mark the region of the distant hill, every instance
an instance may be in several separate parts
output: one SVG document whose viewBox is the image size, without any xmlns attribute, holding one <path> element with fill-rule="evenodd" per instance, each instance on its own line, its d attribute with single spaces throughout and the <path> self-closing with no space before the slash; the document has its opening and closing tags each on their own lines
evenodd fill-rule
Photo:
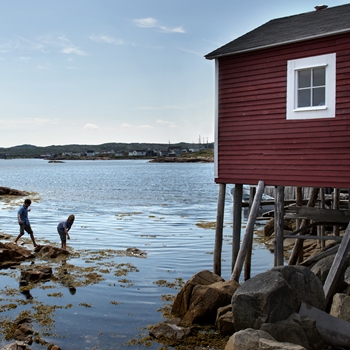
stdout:
<svg viewBox="0 0 350 350">
<path fill-rule="evenodd" d="M 2 158 L 6 157 L 13 158 L 38 158 L 45 154 L 52 154 L 60 155 L 65 152 L 83 153 L 89 150 L 102 153 L 112 151 L 112 150 L 116 152 L 121 151 L 127 152 L 137 150 L 155 150 L 166 151 L 169 147 L 174 148 L 198 148 L 199 144 L 181 142 L 176 144 L 139 143 L 106 143 L 98 145 L 81 145 L 77 144 L 63 145 L 56 145 L 41 147 L 27 144 L 6 148 L 0 148 L 0 157 Z M 213 148 L 213 143 L 209 144 L 201 145 L 203 147 Z"/>
</svg>

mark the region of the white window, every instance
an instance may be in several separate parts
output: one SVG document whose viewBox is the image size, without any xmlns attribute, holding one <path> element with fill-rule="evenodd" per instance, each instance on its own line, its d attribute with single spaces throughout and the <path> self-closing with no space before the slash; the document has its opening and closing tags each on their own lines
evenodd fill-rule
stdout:
<svg viewBox="0 0 350 350">
<path fill-rule="evenodd" d="M 287 111 L 286 115 L 287 119 L 302 119 L 325 118 L 335 118 L 335 102 L 336 80 L 336 54 L 323 55 L 288 61 L 287 70 Z"/>
</svg>

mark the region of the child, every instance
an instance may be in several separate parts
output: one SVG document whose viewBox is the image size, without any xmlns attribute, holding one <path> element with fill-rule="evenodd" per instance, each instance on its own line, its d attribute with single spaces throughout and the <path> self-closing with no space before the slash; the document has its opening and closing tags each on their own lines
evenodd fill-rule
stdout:
<svg viewBox="0 0 350 350">
<path fill-rule="evenodd" d="M 66 221 L 63 221 L 58 224 L 57 229 L 61 239 L 61 248 L 65 250 L 66 250 L 66 238 L 70 239 L 69 233 L 68 233 L 70 229 L 73 224 L 75 217 L 73 214 L 71 214 Z"/>
<path fill-rule="evenodd" d="M 16 245 L 20 237 L 24 235 L 24 231 L 26 231 L 30 236 L 33 243 L 34 247 L 38 247 L 35 241 L 34 234 L 29 222 L 28 215 L 28 211 L 30 211 L 30 209 L 28 209 L 31 204 L 31 200 L 27 198 L 24 202 L 23 206 L 19 209 L 17 217 L 18 217 L 18 222 L 20 226 L 20 232 L 14 242 Z"/>
</svg>

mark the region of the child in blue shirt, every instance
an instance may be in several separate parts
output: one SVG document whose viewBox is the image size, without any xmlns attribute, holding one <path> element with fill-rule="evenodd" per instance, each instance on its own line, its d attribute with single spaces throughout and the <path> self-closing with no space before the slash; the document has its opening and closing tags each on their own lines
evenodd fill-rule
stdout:
<svg viewBox="0 0 350 350">
<path fill-rule="evenodd" d="M 27 198 L 24 202 L 23 206 L 18 210 L 17 219 L 18 217 L 18 222 L 20 226 L 20 232 L 16 239 L 14 243 L 17 244 L 18 241 L 21 236 L 23 236 L 25 231 L 29 234 L 33 243 L 34 247 L 38 247 L 35 241 L 34 234 L 32 228 L 31 228 L 28 216 L 28 211 L 30 211 L 30 209 L 28 209 L 31 204 L 31 200 Z"/>
<path fill-rule="evenodd" d="M 70 239 L 69 233 L 68 233 L 75 220 L 75 216 L 72 214 L 71 214 L 66 221 L 63 221 L 58 224 L 57 229 L 61 239 L 61 248 L 65 250 L 66 250 L 66 238 Z"/>
</svg>

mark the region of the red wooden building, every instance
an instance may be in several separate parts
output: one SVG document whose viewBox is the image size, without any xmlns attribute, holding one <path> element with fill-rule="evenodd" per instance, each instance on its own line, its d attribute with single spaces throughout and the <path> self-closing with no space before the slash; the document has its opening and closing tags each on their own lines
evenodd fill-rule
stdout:
<svg viewBox="0 0 350 350">
<path fill-rule="evenodd" d="M 257 184 L 260 179 L 267 185 L 278 186 L 288 186 L 350 188 L 350 4 L 329 8 L 321 7 L 311 12 L 272 20 L 206 55 L 206 59 L 215 59 L 216 75 L 216 85 L 215 182 L 225 184 Z"/>
<path fill-rule="evenodd" d="M 322 5 L 307 13 L 272 20 L 208 54 L 206 58 L 215 60 L 216 76 L 215 149 L 215 182 L 220 184 L 214 257 L 214 272 L 221 274 L 221 248 L 225 190 L 226 184 L 235 184 L 232 259 L 233 278 L 239 278 L 240 269 L 252 239 L 254 213 L 249 216 L 245 237 L 240 248 L 242 184 L 255 185 L 259 183 L 257 194 L 261 197 L 264 186 L 276 186 L 275 223 L 277 265 L 283 264 L 283 252 L 284 186 L 311 187 L 315 189 L 313 197 L 317 196 L 319 188 L 350 188 L 350 4 L 331 8 Z M 259 205 L 252 205 L 253 212 Z"/>
</svg>

